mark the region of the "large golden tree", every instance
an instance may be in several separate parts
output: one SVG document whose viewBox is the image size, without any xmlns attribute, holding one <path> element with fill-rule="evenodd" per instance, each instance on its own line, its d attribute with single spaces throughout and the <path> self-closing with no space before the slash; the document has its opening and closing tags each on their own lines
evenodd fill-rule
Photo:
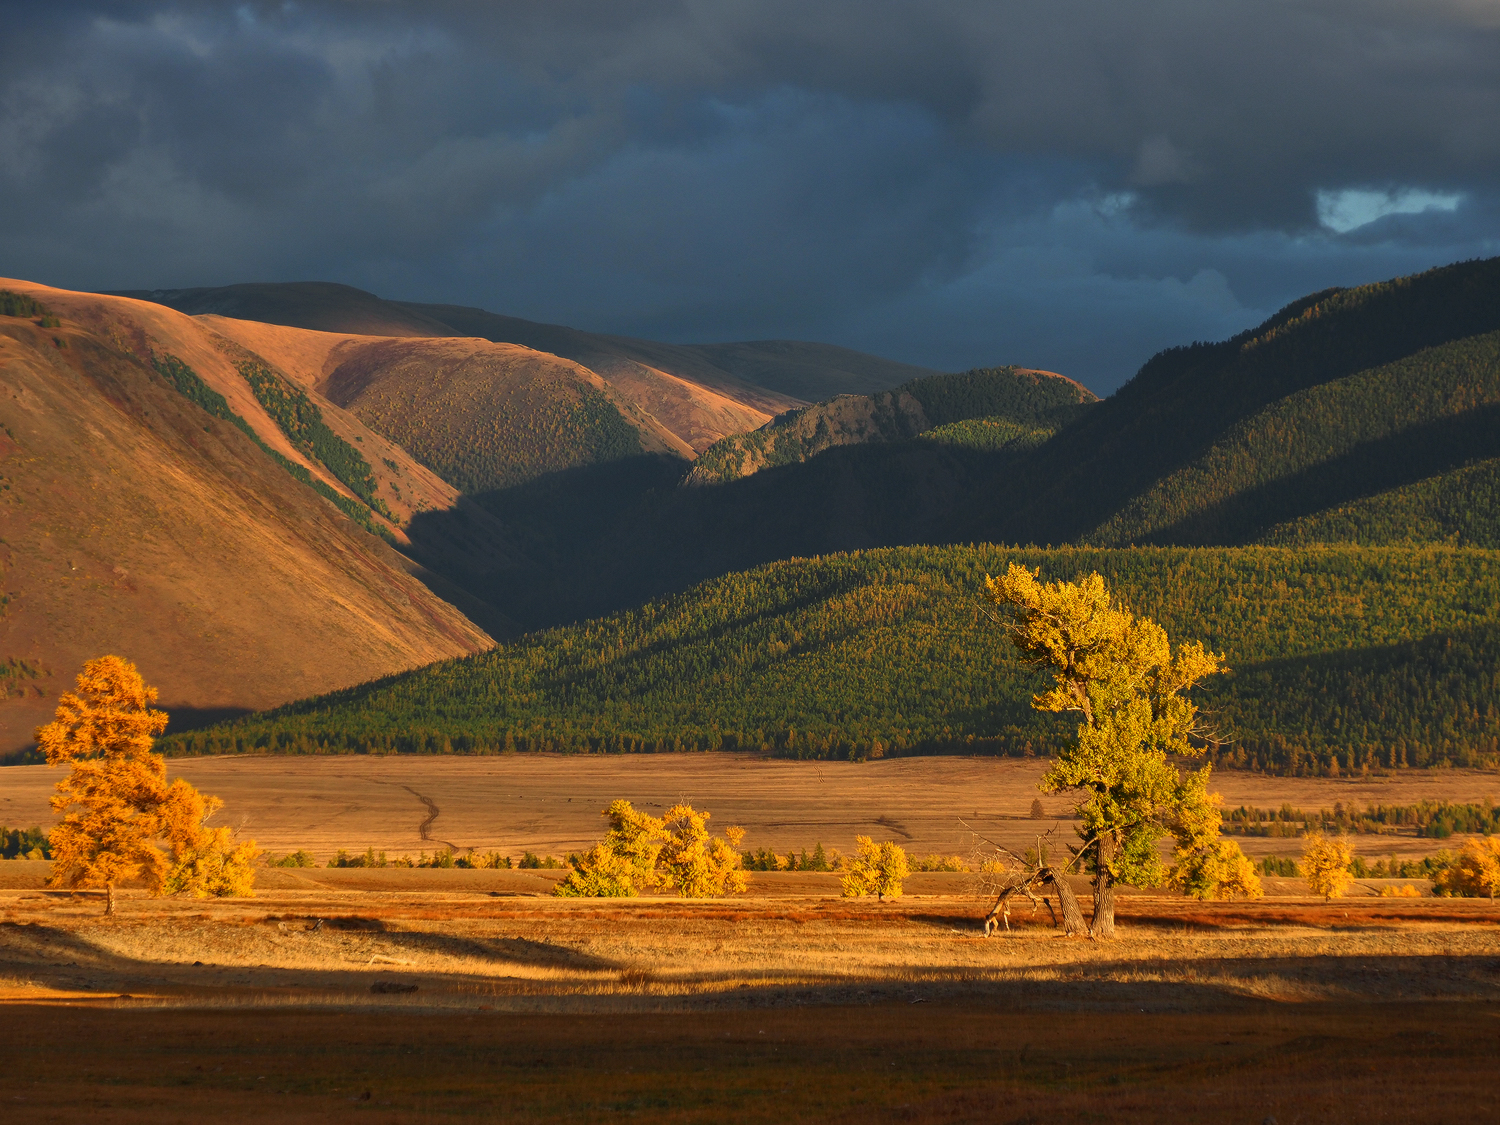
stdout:
<svg viewBox="0 0 1500 1125">
<path fill-rule="evenodd" d="M 77 690 L 61 696 L 53 721 L 34 732 L 49 765 L 70 767 L 50 804 L 63 817 L 49 835 L 53 854 L 52 885 L 105 889 L 107 915 L 115 912 L 114 888 L 140 876 L 154 893 L 185 891 L 199 895 L 248 893 L 253 883 L 254 842 L 234 846 L 228 828 L 209 829 L 202 822 L 221 805 L 216 798 L 205 798 L 183 778 L 167 783 L 165 758 L 152 752 L 153 739 L 167 727 L 167 714 L 152 708 L 158 690 L 146 685 L 133 663 L 115 655 L 88 661 L 76 681 Z"/>
<path fill-rule="evenodd" d="M 1157 853 L 1158 842 L 1174 832 L 1197 855 L 1218 831 L 1206 784 L 1208 766 L 1195 773 L 1182 771 L 1174 760 L 1202 755 L 1205 745 L 1198 735 L 1197 709 L 1184 694 L 1200 680 L 1222 670 L 1222 659 L 1195 642 L 1172 646 L 1162 626 L 1121 606 L 1096 572 L 1077 582 L 1044 583 L 1029 569 L 1012 563 L 1003 577 L 987 579 L 986 595 L 1005 612 L 1004 630 L 1025 661 L 1051 673 L 1052 687 L 1033 697 L 1033 706 L 1042 711 L 1080 713 L 1077 741 L 1057 756 L 1041 783 L 1044 791 L 1070 790 L 1079 793 L 1080 843 L 1076 858 L 1093 877 L 1094 902 L 1090 933 L 1097 938 L 1114 935 L 1114 888 L 1120 884 L 1158 886 L 1168 875 Z M 1239 871 L 1233 855 L 1221 855 L 1215 844 L 1214 865 L 1201 864 L 1195 883 L 1220 860 Z"/>
</svg>

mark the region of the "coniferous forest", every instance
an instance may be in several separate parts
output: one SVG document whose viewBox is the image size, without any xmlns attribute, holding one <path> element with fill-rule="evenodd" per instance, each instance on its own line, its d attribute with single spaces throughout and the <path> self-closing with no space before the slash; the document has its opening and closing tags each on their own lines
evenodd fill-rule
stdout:
<svg viewBox="0 0 1500 1125">
<path fill-rule="evenodd" d="M 613 752 L 754 749 L 801 757 L 863 757 L 913 753 L 1045 754 L 1072 734 L 1073 721 L 1029 709 L 1036 678 L 1015 663 L 979 594 L 983 577 L 1017 561 L 1063 580 L 1099 570 L 1135 611 L 1158 619 L 1175 639 L 1199 639 L 1227 656 L 1231 671 L 1197 693 L 1219 740 L 1212 757 L 1220 763 L 1296 773 L 1500 762 L 1500 621 L 1500 555 L 1454 548 L 1006 549 L 994 547 L 914 547 L 777 563 L 710 581 L 679 595 L 586 623 L 526 635 L 497 649 L 269 712 L 228 727 L 170 737 L 168 752 Z"/>
</svg>

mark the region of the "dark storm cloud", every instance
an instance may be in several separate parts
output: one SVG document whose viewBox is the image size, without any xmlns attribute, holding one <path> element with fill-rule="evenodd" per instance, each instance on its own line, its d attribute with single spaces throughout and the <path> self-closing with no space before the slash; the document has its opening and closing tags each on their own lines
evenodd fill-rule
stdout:
<svg viewBox="0 0 1500 1125">
<path fill-rule="evenodd" d="M 1301 293 L 1500 251 L 1500 6 L 1487 0 L 1394 2 L 894 3 L 369 3 L 8 5 L 0 55 L 0 272 L 76 287 L 148 287 L 330 277 L 403 298 L 458 301 L 589 328 L 683 339 L 818 337 L 944 368 L 1012 361 L 1059 368 L 1106 391 L 1161 345 L 1231 334 Z"/>
</svg>

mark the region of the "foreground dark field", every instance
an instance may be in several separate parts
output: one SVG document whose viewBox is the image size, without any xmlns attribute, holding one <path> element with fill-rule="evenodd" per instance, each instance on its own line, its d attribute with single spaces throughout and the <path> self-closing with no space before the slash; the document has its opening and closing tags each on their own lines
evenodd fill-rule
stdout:
<svg viewBox="0 0 1500 1125">
<path fill-rule="evenodd" d="M 1080 1120 L 1246 1122 L 1442 1122 L 1494 1120 L 1500 1106 L 1494 1067 L 1500 1006 L 1492 1002 L 1311 1003 L 1236 1002 L 1205 1012 L 1099 1012 L 1020 1008 L 973 998 L 918 1005 L 903 1001 L 766 1011 L 637 1013 L 626 1016 L 382 1013 L 292 1010 L 216 1011 L 132 1011 L 129 1000 L 95 1008 L 17 1006 L 0 1009 L 0 1025 L 9 1044 L 4 1115 L 9 1121 L 100 1120 L 128 1122 L 223 1121 L 588 1121 L 638 1117 L 659 1121 L 1031 1122 Z"/>
<path fill-rule="evenodd" d="M 839 900 L 823 876 L 757 876 L 748 897 L 688 903 L 669 898 L 571 902 L 545 896 L 546 878 L 519 872 L 429 874 L 491 876 L 488 891 L 453 880 L 412 881 L 427 872 L 355 873 L 347 888 L 267 886 L 256 899 L 204 903 L 125 898 L 118 920 L 100 918 L 95 896 L 0 888 L 0 1031 L 8 1056 L 0 1078 L 0 1119 L 8 1121 L 592 1121 L 638 1117 L 661 1121 L 1330 1121 L 1481 1121 L 1500 1114 L 1500 910 L 1486 901 L 1360 899 L 1329 904 L 1303 898 L 1211 905 L 1140 896 L 1122 900 L 1120 941 L 1068 941 L 1024 912 L 1013 935 L 985 940 L 977 924 L 987 906 L 959 876 L 928 876 L 897 903 Z"/>
</svg>

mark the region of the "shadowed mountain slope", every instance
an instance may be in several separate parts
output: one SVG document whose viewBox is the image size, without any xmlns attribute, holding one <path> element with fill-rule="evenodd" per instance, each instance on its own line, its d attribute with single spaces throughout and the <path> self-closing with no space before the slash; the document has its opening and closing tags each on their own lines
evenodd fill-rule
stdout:
<svg viewBox="0 0 1500 1125">
<path fill-rule="evenodd" d="M 1341 487 L 1309 489 L 1243 518 L 1195 516 L 1245 491 L 1291 477 L 1330 457 L 1356 456 L 1365 441 L 1398 439 L 1391 454 L 1400 455 L 1399 434 L 1488 404 L 1467 398 L 1466 382 L 1493 363 L 1492 347 L 1475 338 L 1500 330 L 1500 258 L 1458 264 L 1378 284 L 1313 294 L 1286 307 L 1268 321 L 1225 342 L 1169 349 L 1150 360 L 1128 384 L 1037 451 L 1011 493 L 988 498 L 976 519 L 958 531 L 969 536 L 1027 542 L 1244 542 L 1260 536 L 1270 522 L 1283 522 L 1404 483 L 1386 475 L 1363 492 L 1352 474 Z M 1410 471 L 1424 477 L 1490 454 L 1482 442 L 1455 447 L 1447 465 L 1418 452 Z M 1403 402 L 1409 392 L 1426 405 Z"/>
<path fill-rule="evenodd" d="M 893 395 L 841 399 L 802 409 L 755 433 L 728 439 L 701 456 L 688 479 L 730 481 L 709 489 L 674 489 L 671 468 L 647 462 L 599 480 L 585 469 L 474 497 L 477 503 L 524 534 L 535 549 L 523 569 L 471 567 L 461 580 L 480 597 L 508 597 L 507 610 L 533 627 L 609 611 L 721 574 L 783 558 L 915 543 L 1088 541 L 1102 545 L 1440 541 L 1484 546 L 1500 540 L 1500 514 L 1484 466 L 1499 458 L 1500 343 L 1500 271 L 1496 262 L 1473 262 L 1394 281 L 1306 298 L 1231 342 L 1165 351 L 1114 398 L 1081 408 L 1074 384 L 1037 377 L 1008 384 L 1064 392 L 1066 401 L 994 405 L 1012 417 L 986 418 L 979 402 L 955 413 L 969 417 L 916 434 L 929 412 Z M 908 383 L 902 391 L 962 386 L 964 375 Z M 882 440 L 838 445 L 840 427 Z M 610 557 L 607 575 L 590 577 L 582 561 Z M 439 512 L 421 521 L 416 538 L 446 522 Z"/>
<path fill-rule="evenodd" d="M 1408 486 L 1478 459 L 1500 456 L 1500 331 L 1433 346 L 1397 361 L 1297 391 L 1235 423 L 1197 459 L 1148 488 L 1086 538 L 1101 545 L 1132 542 L 1217 543 L 1253 540 L 1278 524 L 1383 491 Z"/>
<path fill-rule="evenodd" d="M 345 424 L 327 403 L 317 444 L 281 429 L 211 333 L 194 320 L 159 306 L 0 280 L 0 288 L 30 295 L 61 321 L 44 329 L 35 318 L 0 317 L 0 503 L 5 531 L 0 553 L 0 662 L 7 669 L 0 707 L 0 752 L 26 745 L 84 660 L 112 651 L 136 660 L 178 725 L 206 715 L 258 708 L 489 646 L 487 634 L 427 586 L 428 581 L 461 602 L 468 599 L 360 528 L 345 511 L 370 513 L 314 449 L 346 469 L 328 450 Z M 359 426 L 367 448 L 379 440 Z"/>
</svg>

